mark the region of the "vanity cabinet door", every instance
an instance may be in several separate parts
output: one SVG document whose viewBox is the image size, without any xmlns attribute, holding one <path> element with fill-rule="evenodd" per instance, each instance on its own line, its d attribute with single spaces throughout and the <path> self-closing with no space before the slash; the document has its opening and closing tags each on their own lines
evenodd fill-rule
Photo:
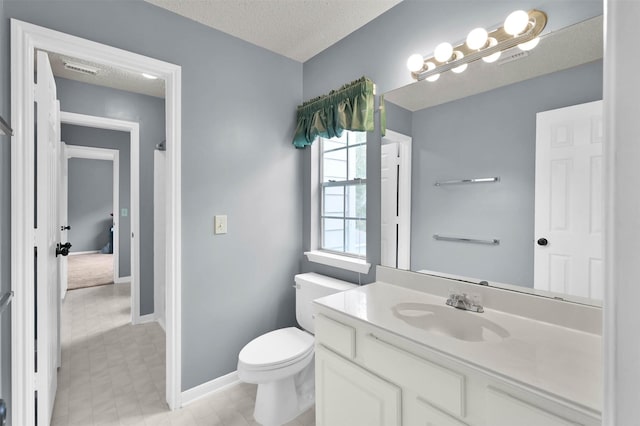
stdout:
<svg viewBox="0 0 640 426">
<path fill-rule="evenodd" d="M 577 426 L 581 424 L 557 416 L 539 407 L 530 404 L 496 389 L 488 387 L 486 396 L 487 424 L 493 426 Z"/>
<path fill-rule="evenodd" d="M 401 392 L 398 387 L 376 376 L 325 348 L 321 345 L 317 345 L 315 357 L 316 373 L 316 426 L 401 426 Z"/>
<path fill-rule="evenodd" d="M 406 406 L 406 416 L 404 419 L 404 426 L 468 426 L 467 424 L 460 421 L 420 398 L 416 398 L 405 402 Z"/>
</svg>

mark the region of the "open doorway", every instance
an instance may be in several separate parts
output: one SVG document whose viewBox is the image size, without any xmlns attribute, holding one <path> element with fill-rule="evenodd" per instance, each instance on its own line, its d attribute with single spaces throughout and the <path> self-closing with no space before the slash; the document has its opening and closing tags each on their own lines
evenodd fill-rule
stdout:
<svg viewBox="0 0 640 426">
<path fill-rule="evenodd" d="M 152 75 L 165 81 L 166 119 L 165 137 L 167 149 L 166 236 L 165 266 L 166 288 L 166 339 L 164 344 L 166 381 L 155 384 L 165 391 L 160 393 L 172 409 L 180 407 L 181 394 L 180 287 L 181 220 L 180 147 L 180 67 L 136 54 L 18 21 L 12 19 L 12 115 L 17 123 L 12 154 L 12 246 L 12 288 L 17 297 L 12 312 L 12 387 L 14 424 L 49 425 L 56 389 L 56 370 L 61 358 L 55 349 L 59 336 L 55 331 L 56 314 L 59 318 L 60 285 L 58 255 L 63 253 L 59 216 L 56 208 L 58 201 L 59 148 L 55 142 L 60 134 L 60 107 L 56 100 L 56 89 L 53 77 L 38 80 L 34 86 L 33 76 L 50 67 L 45 51 L 119 68 L 135 73 Z M 144 321 L 154 320 L 153 309 L 138 303 L 137 307 L 152 312 Z M 37 50 L 40 59 L 37 72 L 34 62 Z M 132 231 L 131 237 L 134 242 L 141 236 Z M 147 252 L 154 253 L 151 246 Z M 33 398 L 37 393 L 38 403 Z"/>
<path fill-rule="evenodd" d="M 60 200 L 60 215 L 62 240 L 73 242 L 68 256 L 60 259 L 61 292 L 63 300 L 68 290 L 113 284 L 120 280 L 120 223 L 114 219 L 118 216 L 120 201 L 120 162 L 118 150 L 64 144 L 62 148 L 62 164 Z M 130 252 L 130 247 L 124 247 L 126 253 Z M 130 173 L 126 172 L 127 180 Z"/>
</svg>

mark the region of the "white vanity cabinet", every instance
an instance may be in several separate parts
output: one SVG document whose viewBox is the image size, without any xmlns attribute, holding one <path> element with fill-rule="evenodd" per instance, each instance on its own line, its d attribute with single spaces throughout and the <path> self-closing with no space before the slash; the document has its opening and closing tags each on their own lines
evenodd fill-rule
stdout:
<svg viewBox="0 0 640 426">
<path fill-rule="evenodd" d="M 562 400 L 484 370 L 460 361 L 450 354 L 442 353 L 366 322 L 352 318 L 344 314 L 318 305 L 316 319 L 316 422 L 317 426 L 537 426 L 593 426 L 601 424 L 598 416 Z"/>
</svg>

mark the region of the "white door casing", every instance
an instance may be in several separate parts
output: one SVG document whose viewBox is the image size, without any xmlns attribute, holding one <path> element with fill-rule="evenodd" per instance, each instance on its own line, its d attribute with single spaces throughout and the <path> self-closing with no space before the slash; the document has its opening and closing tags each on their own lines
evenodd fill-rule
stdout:
<svg viewBox="0 0 640 426">
<path fill-rule="evenodd" d="M 36 131 L 38 148 L 37 153 L 38 172 L 36 178 L 36 288 L 37 292 L 36 345 L 37 354 L 36 361 L 37 425 L 48 426 L 52 416 L 57 384 L 57 374 L 59 341 L 58 326 L 60 293 L 59 286 L 59 266 L 56 249 L 60 236 L 58 203 L 59 151 L 60 139 L 59 104 L 57 100 L 55 82 L 47 54 L 40 50 L 37 54 L 37 83 L 35 93 L 35 101 L 37 105 L 37 123 Z"/>
<path fill-rule="evenodd" d="M 594 299 L 602 299 L 604 294 L 603 273 L 603 158 L 602 100 L 588 103 L 544 112 L 537 113 L 536 144 L 535 216 L 534 288 Z M 541 238 L 547 239 L 547 244 L 543 245 Z"/>
<path fill-rule="evenodd" d="M 181 350 L 181 184 L 181 67 L 176 65 L 17 20 L 11 18 L 11 114 L 14 130 L 11 142 L 11 245 L 11 287 L 14 294 L 11 312 L 11 369 L 12 373 L 11 388 L 13 425 L 35 425 L 35 367 L 34 358 L 35 342 L 32 338 L 34 328 L 34 247 L 35 235 L 33 224 L 35 209 L 34 201 L 35 171 L 33 159 L 36 152 L 35 137 L 34 94 L 35 52 L 40 49 L 139 73 L 151 73 L 165 80 L 167 160 L 167 197 L 166 332 L 166 395 L 170 409 L 181 408 L 182 393 L 181 376 L 182 363 Z"/>
<path fill-rule="evenodd" d="M 411 150 L 412 138 L 388 129 L 386 135 L 382 138 L 381 157 L 381 265 L 410 270 L 410 241 L 411 219 Z"/>
</svg>

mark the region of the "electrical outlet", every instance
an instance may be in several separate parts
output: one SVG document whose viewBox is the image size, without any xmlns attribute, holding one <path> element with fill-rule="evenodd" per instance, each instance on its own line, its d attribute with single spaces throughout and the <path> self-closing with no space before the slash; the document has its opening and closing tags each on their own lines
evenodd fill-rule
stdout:
<svg viewBox="0 0 640 426">
<path fill-rule="evenodd" d="M 214 234 L 226 234 L 227 232 L 227 216 L 225 215 L 217 215 L 215 216 L 214 217 Z"/>
</svg>

